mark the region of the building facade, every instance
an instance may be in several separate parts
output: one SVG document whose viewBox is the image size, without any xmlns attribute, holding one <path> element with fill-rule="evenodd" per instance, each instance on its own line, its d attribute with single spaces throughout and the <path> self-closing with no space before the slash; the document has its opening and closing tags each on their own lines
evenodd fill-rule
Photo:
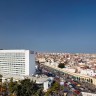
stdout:
<svg viewBox="0 0 96 96">
<path fill-rule="evenodd" d="M 35 56 L 34 52 L 33 52 L 29 50 L 0 50 L 0 74 L 5 74 L 20 75 L 30 75 L 34 74 L 35 70 Z"/>
</svg>

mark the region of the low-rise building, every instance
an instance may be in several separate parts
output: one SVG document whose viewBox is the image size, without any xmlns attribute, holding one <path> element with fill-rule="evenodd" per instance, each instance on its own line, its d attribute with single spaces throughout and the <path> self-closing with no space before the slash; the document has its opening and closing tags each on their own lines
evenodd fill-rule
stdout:
<svg viewBox="0 0 96 96">
<path fill-rule="evenodd" d="M 96 72 L 95 74 L 94 70 L 88 69 L 84 69 L 86 70 L 81 70 L 80 74 L 82 74 L 90 76 L 96 76 Z"/>
</svg>

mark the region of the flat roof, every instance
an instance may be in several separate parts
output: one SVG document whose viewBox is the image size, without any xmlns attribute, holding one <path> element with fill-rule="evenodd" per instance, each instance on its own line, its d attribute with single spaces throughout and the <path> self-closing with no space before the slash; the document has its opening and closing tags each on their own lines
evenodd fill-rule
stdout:
<svg viewBox="0 0 96 96">
<path fill-rule="evenodd" d="M 49 79 L 51 78 L 49 77 L 48 77 L 45 75 L 41 75 L 37 77 L 35 76 L 25 76 L 15 75 L 5 74 L 5 76 L 4 74 L 2 78 L 5 79 L 9 79 L 14 78 L 12 79 L 18 80 L 29 79 L 34 81 L 35 83 L 35 80 L 37 84 L 41 84 L 48 80 Z"/>
</svg>

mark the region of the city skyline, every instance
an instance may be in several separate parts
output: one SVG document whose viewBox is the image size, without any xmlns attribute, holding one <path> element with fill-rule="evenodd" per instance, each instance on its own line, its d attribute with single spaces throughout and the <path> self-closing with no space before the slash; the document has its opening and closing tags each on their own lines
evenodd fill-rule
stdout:
<svg viewBox="0 0 96 96">
<path fill-rule="evenodd" d="M 96 2 L 95 0 L 91 1 L 91 0 L 54 0 L 28 0 L 29 1 L 23 0 L 15 0 L 17 1 L 9 0 L 3 0 L 1 1 L 0 2 L 0 49 L 30 49 L 35 51 L 46 52 L 59 52 L 84 53 L 96 53 L 96 42 L 95 44 L 96 38 L 96 26 L 95 28 L 96 22 L 96 14 L 95 9 L 96 11 L 96 5 L 95 7 Z"/>
</svg>

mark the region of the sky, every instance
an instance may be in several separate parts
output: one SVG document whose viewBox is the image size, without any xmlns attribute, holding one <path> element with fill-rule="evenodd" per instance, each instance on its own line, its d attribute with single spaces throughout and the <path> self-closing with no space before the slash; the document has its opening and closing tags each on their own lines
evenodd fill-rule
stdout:
<svg viewBox="0 0 96 96">
<path fill-rule="evenodd" d="M 0 0 L 0 49 L 28 49 L 33 50 L 39 52 L 59 52 L 78 53 L 96 53 L 96 0 Z"/>
</svg>

